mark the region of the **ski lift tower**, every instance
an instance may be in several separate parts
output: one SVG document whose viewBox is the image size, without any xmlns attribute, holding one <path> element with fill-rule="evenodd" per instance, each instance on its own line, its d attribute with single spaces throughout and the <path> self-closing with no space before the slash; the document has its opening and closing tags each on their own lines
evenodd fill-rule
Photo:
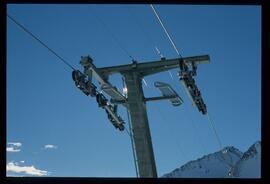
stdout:
<svg viewBox="0 0 270 184">
<path fill-rule="evenodd" d="M 179 74 L 180 80 L 184 85 L 194 106 L 195 104 L 204 115 L 206 112 L 206 107 L 192 77 L 196 74 L 197 65 L 203 63 L 209 63 L 209 55 L 203 55 L 201 56 L 170 59 L 161 58 L 161 60 L 148 62 L 139 63 L 133 60 L 131 64 L 108 67 L 98 68 L 93 64 L 93 60 L 88 56 L 82 57 L 80 63 L 84 68 L 84 75 L 88 76 L 88 80 L 91 82 L 93 77 L 95 77 L 101 86 L 101 90 L 108 94 L 111 98 L 111 104 L 120 104 L 127 108 L 130 117 L 132 129 L 132 133 L 137 161 L 139 177 L 157 177 L 156 167 L 150 131 L 147 114 L 146 102 L 158 100 L 170 100 L 174 106 L 178 106 L 182 104 L 182 100 L 170 86 L 166 83 L 156 82 L 155 85 L 161 92 L 163 96 L 146 98 L 145 99 L 142 87 L 142 79 L 147 76 L 166 71 L 176 68 L 180 68 Z M 116 87 L 112 86 L 108 80 L 109 76 L 117 73 L 121 74 L 123 76 L 127 90 L 127 96 L 122 95 L 122 93 L 118 91 Z M 111 116 L 114 120 L 111 122 L 117 122 L 122 123 L 112 111 L 110 110 Z M 192 67 L 192 71 L 188 69 Z M 109 110 L 110 108 L 105 109 Z"/>
</svg>

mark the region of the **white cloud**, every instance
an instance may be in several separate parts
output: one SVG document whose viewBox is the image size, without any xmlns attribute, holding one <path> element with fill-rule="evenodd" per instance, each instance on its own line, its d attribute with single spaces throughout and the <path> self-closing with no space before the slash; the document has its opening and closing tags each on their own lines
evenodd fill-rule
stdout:
<svg viewBox="0 0 270 184">
<path fill-rule="evenodd" d="M 22 150 L 18 149 L 23 145 L 19 142 L 11 142 L 7 143 L 8 147 L 6 149 L 7 152 L 19 152 Z"/>
<path fill-rule="evenodd" d="M 10 142 L 7 144 L 13 146 L 17 147 L 21 147 L 23 145 L 19 142 Z"/>
<path fill-rule="evenodd" d="M 8 172 L 19 173 L 23 173 L 28 175 L 37 176 L 44 176 L 48 175 L 48 171 L 42 170 L 40 170 L 36 168 L 32 165 L 33 166 L 20 166 L 18 163 L 14 162 L 9 162 L 6 166 L 6 171 Z"/>
<path fill-rule="evenodd" d="M 13 147 L 7 147 L 6 150 L 8 152 L 20 152 L 20 149 L 17 149 Z"/>
<path fill-rule="evenodd" d="M 45 145 L 44 148 L 47 149 L 57 149 L 57 146 L 55 145 L 47 144 L 49 145 Z"/>
</svg>

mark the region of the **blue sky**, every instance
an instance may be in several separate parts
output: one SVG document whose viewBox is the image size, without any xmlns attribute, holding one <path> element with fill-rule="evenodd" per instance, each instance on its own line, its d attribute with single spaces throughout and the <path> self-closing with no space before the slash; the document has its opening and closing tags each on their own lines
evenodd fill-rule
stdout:
<svg viewBox="0 0 270 184">
<path fill-rule="evenodd" d="M 126 133 L 116 130 L 108 120 L 104 110 L 98 107 L 94 98 L 88 97 L 75 87 L 71 77 L 71 70 L 46 49 L 7 18 L 7 143 L 10 148 L 7 152 L 7 164 L 18 170 L 23 167 L 30 172 L 24 173 L 8 172 L 8 175 L 31 175 L 35 172 L 49 176 L 130 177 L 136 176 L 134 168 L 130 139 Z M 210 54 L 211 63 L 198 66 L 198 74 L 195 79 L 214 122 L 223 146 L 234 146 L 242 151 L 246 151 L 250 145 L 261 138 L 261 6 L 156 5 L 156 8 L 176 43 L 183 57 Z M 97 68 L 131 63 L 131 60 L 110 35 L 111 31 L 118 40 L 138 62 L 154 61 L 160 59 L 154 48 L 156 45 L 166 58 L 176 58 L 177 56 L 152 11 L 149 5 L 18 5 L 9 4 L 6 11 L 14 17 L 75 67 L 81 69 L 79 62 L 81 56 L 91 55 Z M 159 92 L 154 86 L 155 81 L 167 82 L 174 88 L 184 101 L 184 105 L 174 108 L 168 101 L 152 102 L 147 103 L 149 122 L 158 174 L 160 176 L 167 173 L 191 160 L 220 149 L 206 117 L 193 107 L 177 76 L 178 68 L 171 71 L 174 77 L 173 81 L 167 72 L 146 77 L 147 86 L 143 86 L 146 97 L 158 96 Z M 119 74 L 111 77 L 111 82 L 122 90 L 122 82 Z M 120 107 L 120 114 L 127 123 L 126 110 Z M 105 22 L 110 32 L 97 20 L 97 16 Z"/>
</svg>

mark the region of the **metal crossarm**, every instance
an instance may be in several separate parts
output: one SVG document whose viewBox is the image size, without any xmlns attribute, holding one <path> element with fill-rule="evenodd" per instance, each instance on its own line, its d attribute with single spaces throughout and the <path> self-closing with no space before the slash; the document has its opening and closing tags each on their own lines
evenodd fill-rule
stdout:
<svg viewBox="0 0 270 184">
<path fill-rule="evenodd" d="M 132 64 L 123 65 L 108 67 L 99 68 L 100 75 L 106 76 L 106 77 L 112 74 L 119 73 L 123 73 L 134 70 L 140 71 L 140 74 L 143 76 L 151 75 L 157 73 L 165 71 L 176 68 L 179 68 L 180 58 L 176 58 L 174 59 L 170 59 L 154 61 L 138 63 L 136 62 L 130 63 Z M 188 57 L 182 58 L 185 64 L 192 65 L 192 63 L 199 64 L 204 64 L 209 63 L 210 59 L 208 55 L 202 55 L 200 56 Z"/>
</svg>

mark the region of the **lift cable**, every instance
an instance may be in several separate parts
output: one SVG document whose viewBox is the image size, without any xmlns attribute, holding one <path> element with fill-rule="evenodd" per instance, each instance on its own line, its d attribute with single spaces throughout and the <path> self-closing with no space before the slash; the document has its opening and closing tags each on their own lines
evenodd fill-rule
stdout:
<svg viewBox="0 0 270 184">
<path fill-rule="evenodd" d="M 210 117 L 210 115 L 208 111 L 207 115 L 209 122 L 214 132 L 220 148 L 221 150 L 223 147 L 220 139 L 217 133 L 216 129 L 212 120 Z"/>
<path fill-rule="evenodd" d="M 125 128 L 125 130 L 128 135 L 128 136 L 132 136 L 130 132 L 130 131 Z"/>
<path fill-rule="evenodd" d="M 191 123 L 194 130 L 196 130 L 192 132 L 194 132 L 194 139 L 196 139 L 199 143 L 201 147 L 205 154 L 206 152 L 206 150 L 204 145 L 202 141 L 201 143 L 202 140 L 201 137 L 199 133 L 197 135 L 196 133 L 197 127 L 196 129 L 197 125 L 196 127 L 195 122 L 192 117 L 188 108 L 187 107 L 188 113 L 184 107 L 183 110 L 184 108 L 184 113 L 187 114 L 189 119 L 192 123 Z M 163 113 L 158 109 L 160 115 L 162 115 L 163 120 L 164 118 L 165 117 Z M 188 106 L 184 103 L 183 101 L 183 105 L 186 106 Z M 167 122 L 169 121 L 164 121 Z"/>
<path fill-rule="evenodd" d="M 198 130 L 198 129 L 194 120 L 191 115 L 190 110 L 188 107 L 186 108 L 183 108 L 185 112 L 187 108 L 187 110 L 188 114 L 187 112 L 189 119 L 190 117 L 191 123 L 192 121 L 192 125 L 194 129 L 196 131 Z M 196 134 L 193 134 L 198 136 L 195 136 L 197 140 L 198 140 L 200 145 L 202 148 L 204 152 L 205 153 L 206 153 L 206 149 L 203 143 L 203 139 L 201 139 L 201 136 L 199 131 L 198 131 L 197 135 L 195 131 L 195 133 Z M 183 104 L 187 106 L 186 104 L 183 103 Z M 186 115 L 186 112 L 185 113 Z"/>
<path fill-rule="evenodd" d="M 21 24 L 14 18 L 8 14 L 7 13 L 7 17 L 11 20 L 17 25 L 24 31 L 34 38 L 36 40 L 42 45 L 46 48 L 51 52 L 63 62 L 72 69 L 75 70 L 75 68 L 64 59 L 46 44 L 42 41 L 30 31 L 24 26 Z"/>
<path fill-rule="evenodd" d="M 133 133 L 130 121 L 130 118 L 128 110 L 127 111 L 128 122 L 129 128 L 129 134 L 131 142 L 133 157 L 134 161 L 134 165 L 136 173 L 136 177 L 138 178 L 139 176 L 138 171 L 137 158 L 136 156 L 134 142 L 133 137 Z"/>
<path fill-rule="evenodd" d="M 182 57 L 177 48 L 175 43 L 168 32 L 165 26 L 164 25 L 164 24 L 161 19 L 153 5 L 152 4 L 150 5 L 158 20 L 163 29 L 171 43 L 174 49 L 180 58 L 182 58 Z M 192 118 L 191 120 L 192 122 L 195 127 L 195 124 Z M 203 147 L 204 147 L 202 144 L 200 145 Z M 189 116 L 191 119 L 190 113 Z M 172 79 L 172 74 L 171 77 Z"/>
<path fill-rule="evenodd" d="M 127 56 L 133 60 L 135 60 L 129 52 L 121 43 L 109 28 L 107 24 L 93 11 L 91 11 L 94 16 L 100 23 L 111 36 L 113 39 Z"/>
<path fill-rule="evenodd" d="M 155 46 L 153 50 L 155 50 L 156 47 L 157 49 L 157 47 L 154 41 L 147 31 L 143 28 L 141 21 L 140 22 L 139 18 L 137 18 L 135 14 L 129 6 L 127 6 L 128 12 L 131 18 L 133 17 L 138 28 L 140 28 L 141 31 L 145 37 L 149 44 L 149 45 L 153 45 Z"/>
<path fill-rule="evenodd" d="M 177 149 L 187 162 L 188 161 L 190 160 L 187 156 L 186 151 L 185 153 L 183 148 L 182 150 L 182 144 L 181 146 L 180 141 L 176 141 L 178 138 L 175 136 L 176 134 L 174 130 L 175 130 L 174 128 L 170 129 L 169 126 L 165 126 L 169 128 L 165 128 L 168 129 L 171 134 L 169 135 L 173 136 L 173 139 L 175 143 L 176 144 L 178 149 Z M 159 109 L 161 108 L 155 107 L 157 108 L 153 108 L 157 111 L 157 114 L 159 114 L 163 120 L 165 122 L 169 122 L 167 118 L 168 117 L 164 115 L 164 113 Z"/>
<path fill-rule="evenodd" d="M 221 150 L 222 150 L 223 147 L 221 140 L 218 135 L 217 131 L 214 124 L 209 112 L 208 110 L 207 115 L 208 121 L 213 130 L 215 134 L 215 136 L 218 142 L 218 144 Z M 221 152 L 224 161 L 230 166 L 230 169 L 234 168 L 233 167 L 233 160 L 231 155 L 225 150 L 223 151 L 222 152 L 222 154 Z M 230 161 L 230 162 L 226 160 L 225 156 L 226 152 L 228 154 Z"/>
<path fill-rule="evenodd" d="M 182 57 L 177 48 L 174 41 L 172 39 L 163 23 L 161 19 L 153 5 L 152 4 L 150 5 L 155 14 L 161 25 L 166 34 L 174 48 L 177 54 L 182 58 Z M 210 122 L 215 133 L 217 139 L 219 143 L 219 145 L 222 149 L 222 145 L 220 140 L 218 136 L 215 128 L 214 127 L 213 123 L 210 118 L 209 115 L 209 113 L 207 113 L 208 115 L 208 119 Z"/>
<path fill-rule="evenodd" d="M 156 47 L 155 48 L 157 52 L 160 57 L 160 58 L 164 58 L 164 57 L 161 53 L 159 49 Z M 173 76 L 170 70 L 166 71 L 168 72 L 172 80 L 174 80 Z"/>
<path fill-rule="evenodd" d="M 167 36 L 171 43 L 174 49 L 180 58 L 182 58 L 182 57 L 177 48 L 175 43 L 168 32 L 156 10 L 152 4 L 150 4 L 151 7 L 159 22 Z M 220 139 L 214 126 L 214 124 L 209 115 L 209 111 L 207 114 L 208 118 L 209 121 L 215 134 L 215 136 L 218 142 L 221 149 L 222 149 L 222 145 Z"/>
<path fill-rule="evenodd" d="M 229 152 L 225 150 L 225 153 L 223 150 L 222 153 L 221 152 L 224 162 L 228 164 L 230 168 L 230 171 L 233 167 L 233 161 L 232 157 Z M 214 132 L 220 148 L 222 151 L 223 146 L 221 141 L 217 133 L 217 131 L 215 127 L 211 117 L 210 116 L 209 112 L 207 112 L 207 116 L 209 121 L 209 123 L 211 126 Z M 230 161 L 227 161 L 225 157 L 226 152 L 228 154 Z"/>
<path fill-rule="evenodd" d="M 152 4 L 150 4 L 151 7 L 158 20 L 166 34 L 172 45 L 179 57 L 182 58 L 181 54 L 180 53 L 177 48 L 175 43 L 168 32 L 161 19 L 156 10 Z"/>
<path fill-rule="evenodd" d="M 121 43 L 109 28 L 105 22 L 93 11 L 92 12 L 95 17 L 105 29 L 107 32 L 108 33 L 110 34 L 113 39 L 126 55 L 131 58 L 132 61 L 135 61 L 134 57 L 129 53 L 129 52 Z M 143 79 L 144 84 L 147 88 L 147 81 L 146 83 L 145 79 Z"/>
<path fill-rule="evenodd" d="M 139 18 L 137 18 L 135 14 L 129 6 L 127 6 L 128 12 L 131 18 L 133 17 L 137 26 L 137 28 L 138 26 L 145 37 L 149 44 L 154 46 L 154 50 L 157 51 L 154 53 L 157 53 L 161 58 L 164 57 L 161 53 L 157 46 L 156 42 L 153 39 L 149 34 L 146 29 L 144 29 L 141 22 Z M 173 75 L 172 75 L 171 71 L 168 71 L 169 74 L 172 79 L 173 79 Z"/>
<path fill-rule="evenodd" d="M 36 40 L 50 51 L 62 61 L 68 66 L 72 69 L 75 70 L 76 70 L 76 69 L 59 55 L 48 46 L 30 31 L 24 26 L 20 23 L 14 18 L 8 14 L 7 13 L 7 17 L 10 18 L 10 19 L 27 33 L 31 36 Z M 130 136 L 131 136 L 130 132 L 125 128 L 127 132 L 129 135 Z"/>
<path fill-rule="evenodd" d="M 188 114 L 188 117 L 189 119 L 192 123 L 193 127 L 195 130 L 196 131 L 197 129 L 196 122 L 192 117 L 191 112 L 189 106 L 185 103 L 183 101 L 183 104 L 185 108 L 183 108 L 185 112 L 183 113 Z M 199 132 L 197 135 L 198 135 L 197 139 L 199 140 L 199 144 L 200 144 L 204 152 L 205 154 L 206 152 L 206 150 L 205 145 L 203 141 L 203 139 L 201 139 L 201 135 Z M 183 88 L 180 87 L 181 93 L 184 94 L 185 94 L 185 90 L 184 92 Z M 186 110 L 187 108 L 187 112 Z M 195 134 L 196 136 L 196 132 Z"/>
<path fill-rule="evenodd" d="M 233 161 L 232 157 L 229 152 L 225 150 L 226 151 L 222 151 L 222 153 L 221 152 L 224 162 L 228 164 L 230 168 L 230 171 L 233 167 Z M 215 134 L 215 136 L 218 142 L 220 149 L 222 150 L 223 146 L 221 141 L 217 133 L 217 131 L 215 127 L 211 117 L 210 116 L 209 112 L 207 112 L 207 116 L 209 121 L 210 126 L 211 126 Z M 227 161 L 225 157 L 226 152 L 228 154 L 230 161 Z"/>
</svg>

